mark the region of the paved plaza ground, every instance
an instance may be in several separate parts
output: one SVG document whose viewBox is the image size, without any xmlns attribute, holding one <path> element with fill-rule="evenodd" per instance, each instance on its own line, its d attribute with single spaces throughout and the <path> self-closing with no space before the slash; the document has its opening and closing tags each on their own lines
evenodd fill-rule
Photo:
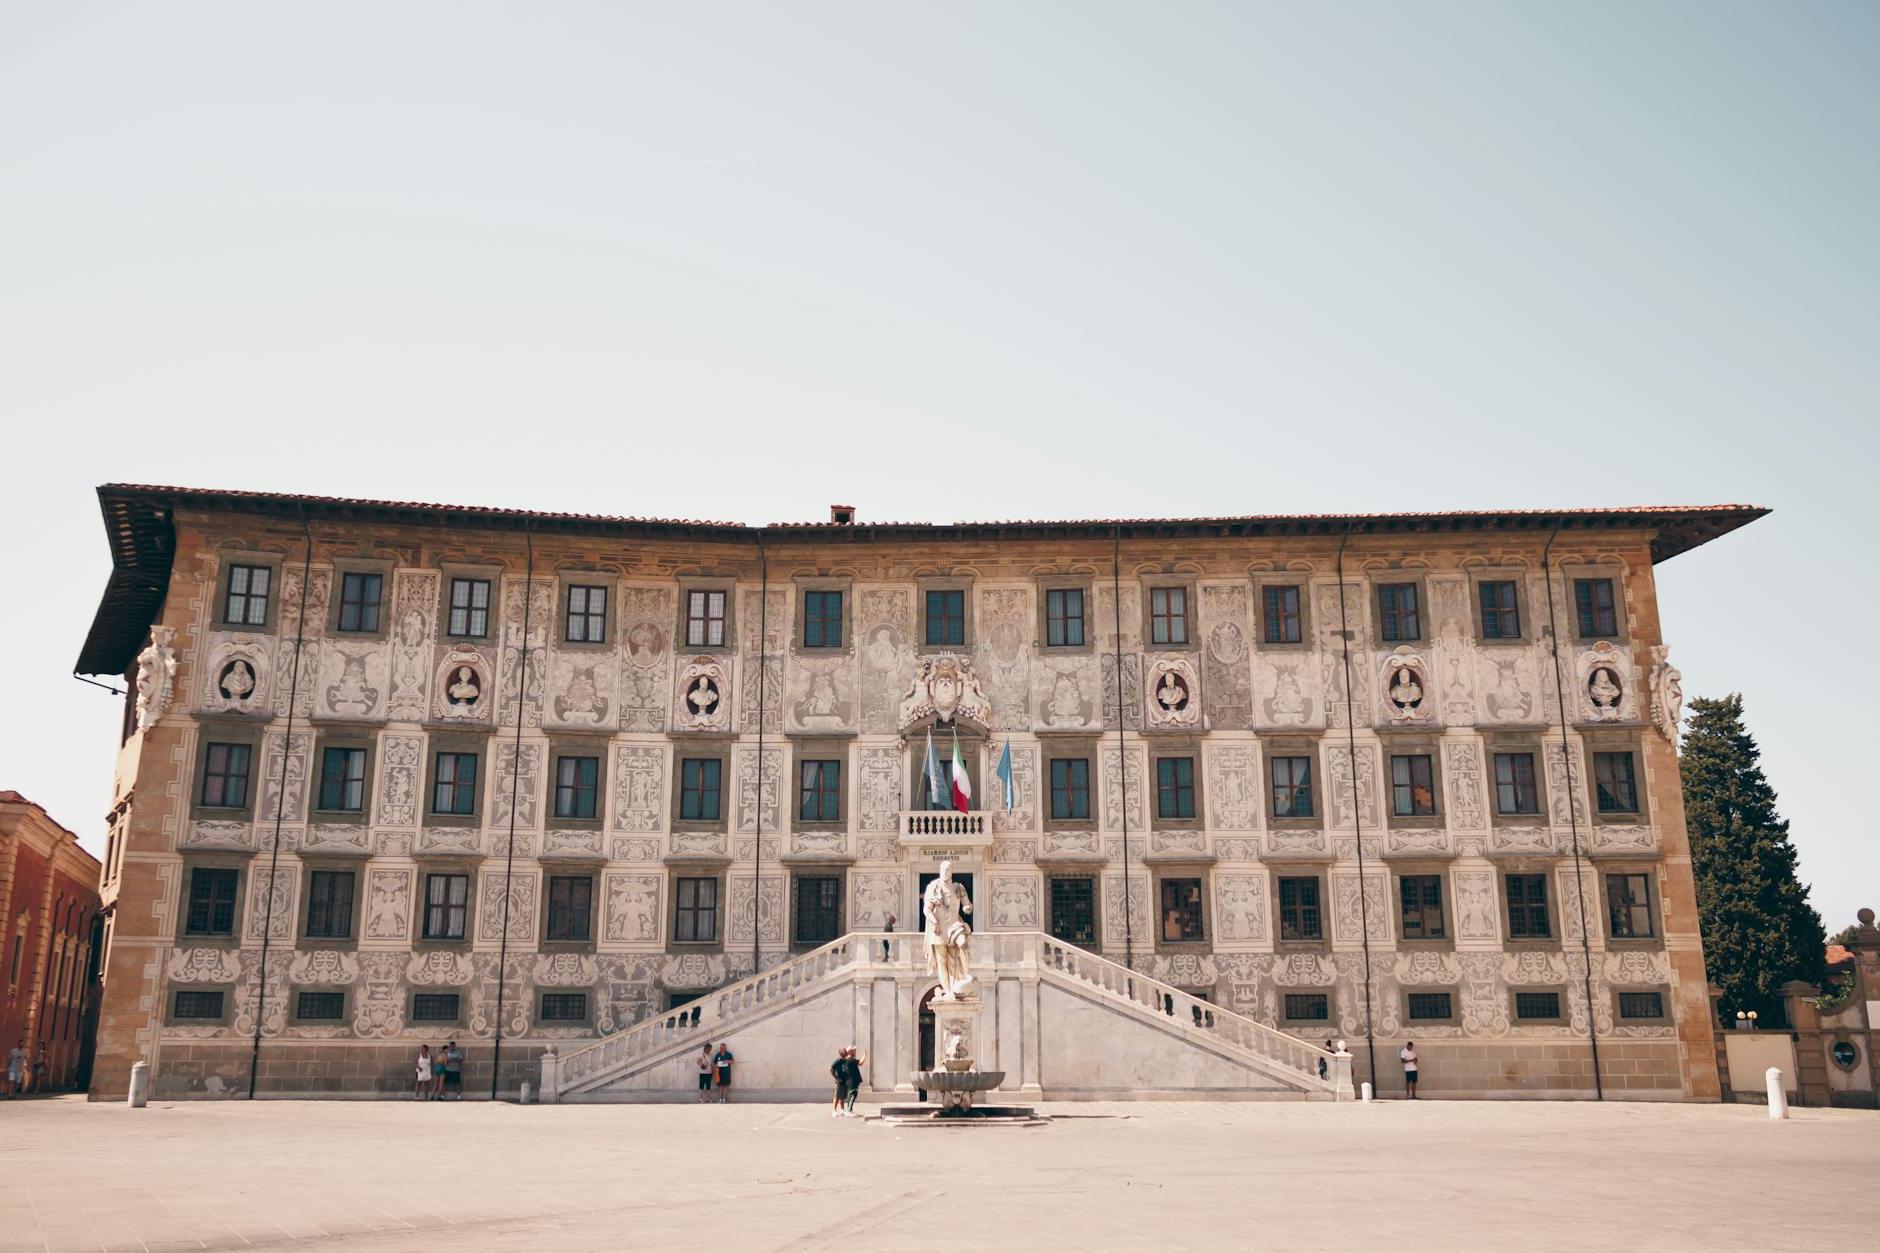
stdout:
<svg viewBox="0 0 1880 1253">
<path fill-rule="evenodd" d="M 63 1098 L 0 1103 L 0 1251 L 227 1249 L 451 1250 L 1368 1249 L 1872 1249 L 1880 1246 L 1880 1114 L 1809 1109 L 1775 1123 L 1758 1107 L 1426 1102 L 1364 1105 L 1163 1103 L 1058 1105 L 1047 1128 L 901 1129 L 804 1105 L 518 1107 L 511 1105 L 268 1101 L 155 1104 L 144 1110 Z"/>
</svg>

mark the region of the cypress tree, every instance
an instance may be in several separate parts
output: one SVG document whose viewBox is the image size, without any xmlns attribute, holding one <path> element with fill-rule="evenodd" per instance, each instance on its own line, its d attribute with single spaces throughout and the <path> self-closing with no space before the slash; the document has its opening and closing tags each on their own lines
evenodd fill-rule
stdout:
<svg viewBox="0 0 1880 1253">
<path fill-rule="evenodd" d="M 1724 990 L 1721 1006 L 1727 1021 L 1738 1011 L 1753 1010 L 1771 1026 L 1787 1021 L 1780 986 L 1794 978 L 1819 983 L 1824 973 L 1825 930 L 1818 912 L 1808 903 L 1809 888 L 1797 878 L 1796 855 L 1785 820 L 1778 815 L 1776 796 L 1760 768 L 1758 746 L 1743 725 L 1740 693 L 1717 699 L 1694 698 L 1681 757 L 1683 792 L 1693 858 L 1701 930 L 1709 978 Z"/>
</svg>

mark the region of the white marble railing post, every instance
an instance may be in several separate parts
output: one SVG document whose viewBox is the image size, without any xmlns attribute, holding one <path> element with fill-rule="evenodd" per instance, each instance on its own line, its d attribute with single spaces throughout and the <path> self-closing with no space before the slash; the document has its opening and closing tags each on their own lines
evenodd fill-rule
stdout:
<svg viewBox="0 0 1880 1253">
<path fill-rule="evenodd" d="M 1773 1120 L 1786 1119 L 1788 1115 L 1788 1105 L 1784 1088 L 1783 1071 L 1777 1067 L 1770 1067 L 1765 1071 L 1769 1117 Z"/>
<path fill-rule="evenodd" d="M 1334 1099 L 1338 1101 L 1350 1101 L 1356 1099 L 1352 1079 L 1352 1069 L 1353 1057 L 1346 1049 L 1344 1040 L 1338 1040 L 1336 1052 L 1332 1056 L 1330 1078 L 1332 1082 Z"/>
<path fill-rule="evenodd" d="M 540 1102 L 544 1104 L 558 1103 L 561 1083 L 560 1060 L 556 1047 L 550 1045 L 542 1055 L 540 1061 Z"/>
</svg>

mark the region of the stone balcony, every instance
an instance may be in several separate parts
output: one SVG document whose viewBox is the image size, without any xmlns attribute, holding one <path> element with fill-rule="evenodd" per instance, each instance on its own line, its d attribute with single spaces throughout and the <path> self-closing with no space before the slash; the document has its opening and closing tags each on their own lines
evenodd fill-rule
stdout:
<svg viewBox="0 0 1880 1253">
<path fill-rule="evenodd" d="M 990 811 L 905 810 L 900 812 L 899 839 L 902 847 L 936 850 L 953 849 L 976 852 L 988 848 L 994 839 Z"/>
</svg>

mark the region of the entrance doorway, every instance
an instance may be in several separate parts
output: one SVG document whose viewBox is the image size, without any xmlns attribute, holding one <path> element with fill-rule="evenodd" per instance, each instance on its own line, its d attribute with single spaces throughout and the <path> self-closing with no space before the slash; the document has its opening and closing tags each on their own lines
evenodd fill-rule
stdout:
<svg viewBox="0 0 1880 1253">
<path fill-rule="evenodd" d="M 929 1070 L 934 1069 L 936 1021 L 930 1006 L 930 1002 L 938 990 L 936 986 L 927 990 L 920 1000 L 917 1013 L 918 1021 L 918 1070 Z"/>
</svg>

